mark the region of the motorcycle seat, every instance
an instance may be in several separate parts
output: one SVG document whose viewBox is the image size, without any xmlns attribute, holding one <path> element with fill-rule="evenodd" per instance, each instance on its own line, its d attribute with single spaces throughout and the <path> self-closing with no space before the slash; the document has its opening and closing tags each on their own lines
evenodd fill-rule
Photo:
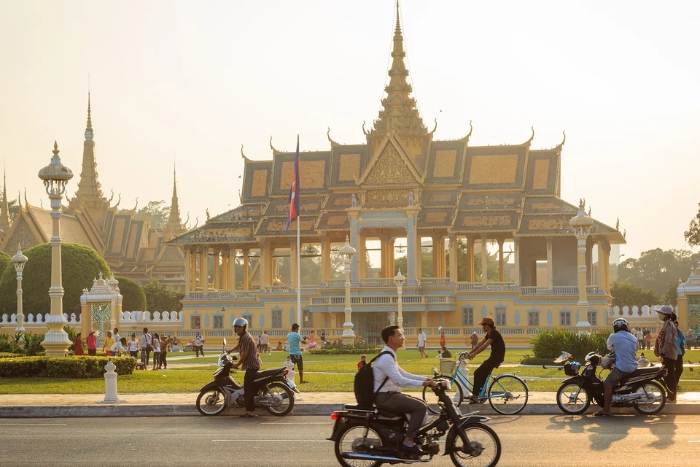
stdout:
<svg viewBox="0 0 700 467">
<path fill-rule="evenodd" d="M 640 376 L 645 375 L 654 374 L 658 372 L 663 368 L 661 367 L 646 367 L 644 368 L 639 368 L 630 374 L 626 375 L 624 379 Z"/>
<path fill-rule="evenodd" d="M 285 369 L 286 368 L 276 368 L 274 369 L 270 369 L 262 371 L 259 371 L 256 376 L 256 380 L 270 376 L 272 376 L 276 375 L 280 373 L 284 373 Z"/>
<path fill-rule="evenodd" d="M 376 413 L 377 409 L 373 406 L 362 406 L 358 404 L 345 404 L 343 409 L 350 411 L 356 411 L 371 412 Z"/>
</svg>

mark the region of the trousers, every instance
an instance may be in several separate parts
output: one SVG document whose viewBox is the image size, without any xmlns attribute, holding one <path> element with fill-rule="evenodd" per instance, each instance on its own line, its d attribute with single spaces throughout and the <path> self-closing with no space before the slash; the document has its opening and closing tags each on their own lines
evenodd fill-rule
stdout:
<svg viewBox="0 0 700 467">
<path fill-rule="evenodd" d="M 480 392 L 486 381 L 488 376 L 493 370 L 499 366 L 501 362 L 494 359 L 489 358 L 481 364 L 481 366 L 475 371 L 474 376 L 474 382 L 473 395 L 480 398 Z"/>
<path fill-rule="evenodd" d="M 425 402 L 416 398 L 396 392 L 379 392 L 376 396 L 376 404 L 377 408 L 394 413 L 401 413 L 410 414 L 410 418 L 406 435 L 408 437 L 412 437 L 416 435 L 424 420 L 427 410 L 427 406 Z"/>
<path fill-rule="evenodd" d="M 251 412 L 255 411 L 255 405 L 254 398 L 257 393 L 257 390 L 255 382 L 256 376 L 257 378 L 258 369 L 246 369 L 244 378 L 244 382 L 245 404 L 246 411 Z"/>
</svg>

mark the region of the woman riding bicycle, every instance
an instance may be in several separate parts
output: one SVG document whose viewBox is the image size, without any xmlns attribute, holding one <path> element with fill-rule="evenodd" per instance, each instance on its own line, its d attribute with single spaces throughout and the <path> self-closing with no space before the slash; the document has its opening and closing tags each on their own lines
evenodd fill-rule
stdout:
<svg viewBox="0 0 700 467">
<path fill-rule="evenodd" d="M 470 404 L 474 404 L 479 403 L 479 395 L 484 384 L 494 368 L 498 368 L 505 358 L 505 344 L 501 334 L 496 330 L 494 320 L 490 317 L 484 317 L 480 323 L 485 336 L 467 356 L 468 359 L 472 359 L 477 355 L 491 345 L 491 353 L 488 359 L 482 363 L 480 367 L 474 372 L 474 385 L 472 394 L 470 398 Z"/>
</svg>

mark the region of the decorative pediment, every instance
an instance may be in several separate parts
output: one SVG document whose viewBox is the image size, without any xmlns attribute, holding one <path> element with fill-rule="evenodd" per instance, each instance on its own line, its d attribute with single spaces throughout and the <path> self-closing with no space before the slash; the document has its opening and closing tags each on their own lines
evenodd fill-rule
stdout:
<svg viewBox="0 0 700 467">
<path fill-rule="evenodd" d="M 386 185 L 422 185 L 422 177 L 395 137 L 391 136 L 386 138 L 380 147 L 377 154 L 372 160 L 366 169 L 362 177 L 358 182 L 358 185 L 373 185 L 377 186 Z"/>
</svg>

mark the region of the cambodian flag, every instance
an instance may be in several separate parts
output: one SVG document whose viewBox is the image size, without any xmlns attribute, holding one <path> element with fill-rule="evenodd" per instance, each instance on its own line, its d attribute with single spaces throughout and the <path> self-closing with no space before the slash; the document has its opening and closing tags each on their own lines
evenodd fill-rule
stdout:
<svg viewBox="0 0 700 467">
<path fill-rule="evenodd" d="M 299 217 L 300 206 L 299 199 L 300 195 L 299 174 L 299 136 L 297 136 L 297 141 L 296 152 L 294 162 L 294 171 L 290 190 L 289 201 L 290 205 L 289 210 L 289 214 L 286 225 L 286 230 L 288 230 L 293 220 Z"/>
</svg>

